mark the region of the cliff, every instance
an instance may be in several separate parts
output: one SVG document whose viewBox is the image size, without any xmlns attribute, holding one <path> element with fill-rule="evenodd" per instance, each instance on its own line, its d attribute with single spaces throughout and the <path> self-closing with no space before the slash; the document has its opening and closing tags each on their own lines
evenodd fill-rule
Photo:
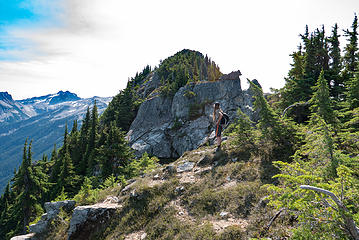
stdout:
<svg viewBox="0 0 359 240">
<path fill-rule="evenodd" d="M 240 108 L 243 112 L 252 117 L 252 96 L 250 90 L 241 90 L 240 70 L 227 75 L 223 75 L 218 81 L 207 81 L 188 84 L 178 90 L 173 97 L 168 97 L 160 95 L 156 90 L 160 84 L 155 72 L 139 91 L 148 98 L 141 104 L 136 117 L 132 123 L 128 135 L 128 139 L 132 148 L 136 150 L 137 155 L 141 155 L 145 152 L 160 158 L 178 158 L 186 151 L 193 150 L 210 141 L 214 134 L 214 126 L 212 122 L 213 106 L 213 102 L 219 102 L 223 111 L 227 113 L 233 121 L 236 116 L 236 111 Z"/>
</svg>

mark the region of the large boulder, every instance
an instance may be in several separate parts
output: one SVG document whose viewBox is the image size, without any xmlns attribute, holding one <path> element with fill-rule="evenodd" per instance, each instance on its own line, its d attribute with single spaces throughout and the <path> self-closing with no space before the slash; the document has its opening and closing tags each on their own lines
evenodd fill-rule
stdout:
<svg viewBox="0 0 359 240">
<path fill-rule="evenodd" d="M 116 211 L 116 209 L 120 207 L 120 205 L 112 203 L 102 203 L 98 204 L 85 206 L 79 206 L 75 208 L 71 218 L 70 225 L 68 231 L 68 240 L 74 239 L 79 240 L 85 240 L 90 239 L 90 237 L 94 235 L 99 229 L 103 228 L 104 223 L 105 223 L 113 216 Z"/>
<path fill-rule="evenodd" d="M 76 202 L 72 200 L 64 200 L 66 201 L 50 202 L 46 202 L 44 205 L 46 212 L 46 213 L 42 215 L 40 220 L 35 224 L 30 225 L 30 232 L 36 233 L 37 234 L 41 234 L 46 232 L 49 224 L 51 221 L 57 217 L 61 209 L 66 210 L 64 211 L 69 212 L 74 209 Z"/>
<path fill-rule="evenodd" d="M 223 110 L 230 116 L 231 120 L 236 117 L 236 111 L 240 108 L 243 112 L 252 117 L 253 113 L 252 109 L 253 103 L 252 94 L 250 90 L 243 91 L 241 88 L 240 75 L 240 70 L 223 76 L 220 81 L 210 82 L 204 82 L 188 84 L 178 90 L 174 97 L 165 97 L 157 95 L 148 98 L 141 105 L 137 115 L 131 126 L 127 136 L 131 147 L 136 151 L 136 155 L 140 156 L 145 152 L 160 158 L 178 158 L 186 151 L 192 150 L 197 148 L 208 141 L 211 135 L 214 136 L 214 125 L 212 121 L 213 107 L 213 102 L 219 102 Z M 152 90 L 157 84 L 156 76 L 153 76 L 150 82 Z"/>
</svg>

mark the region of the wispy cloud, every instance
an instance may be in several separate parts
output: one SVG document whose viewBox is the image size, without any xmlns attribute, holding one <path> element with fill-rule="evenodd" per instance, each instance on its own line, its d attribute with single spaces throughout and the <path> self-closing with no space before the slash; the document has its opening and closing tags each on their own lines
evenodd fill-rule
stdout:
<svg viewBox="0 0 359 240">
<path fill-rule="evenodd" d="M 28 18 L 25 14 L 0 27 L 0 86 L 17 97 L 27 97 L 61 90 L 71 90 L 84 97 L 95 95 L 106 96 L 113 95 L 126 85 L 127 79 L 143 68 L 146 64 L 157 65 L 159 61 L 184 48 L 198 50 L 212 57 L 219 65 L 224 72 L 240 69 L 247 77 L 257 78 L 266 89 L 270 87 L 280 87 L 290 63 L 289 53 L 295 49 L 299 41 L 298 34 L 304 30 L 305 24 L 316 27 L 324 23 L 328 28 L 337 21 L 341 27 L 350 25 L 353 17 L 353 7 L 356 2 L 347 0 L 346 4 L 333 2 L 327 5 L 327 0 L 319 0 L 312 3 L 310 0 L 292 1 L 281 0 L 269 1 L 252 1 L 228 0 L 221 2 L 210 0 L 185 0 L 179 1 L 157 0 L 153 1 L 143 0 L 124 1 L 115 0 L 25 0 L 20 7 L 31 13 Z M 309 3 L 313 4 L 313 9 L 304 8 Z"/>
</svg>

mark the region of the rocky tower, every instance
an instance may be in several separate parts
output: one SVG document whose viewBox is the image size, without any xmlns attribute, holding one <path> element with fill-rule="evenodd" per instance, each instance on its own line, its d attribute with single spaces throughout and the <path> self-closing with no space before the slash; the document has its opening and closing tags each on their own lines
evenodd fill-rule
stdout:
<svg viewBox="0 0 359 240">
<path fill-rule="evenodd" d="M 159 94 L 147 98 L 140 107 L 137 115 L 130 128 L 128 135 L 128 139 L 132 148 L 136 150 L 137 156 L 145 152 L 160 158 L 177 158 L 187 151 L 195 149 L 210 140 L 214 135 L 214 124 L 212 123 L 213 105 L 214 102 L 219 102 L 223 111 L 227 113 L 233 121 L 236 116 L 236 112 L 239 107 L 242 111 L 250 116 L 252 115 L 252 97 L 249 90 L 244 91 L 241 89 L 240 74 L 240 70 L 226 75 L 223 75 L 219 81 L 193 83 L 185 86 L 179 89 L 173 98 L 160 96 Z M 155 88 L 158 80 L 155 73 L 146 84 L 145 92 L 149 92 L 146 88 Z"/>
</svg>

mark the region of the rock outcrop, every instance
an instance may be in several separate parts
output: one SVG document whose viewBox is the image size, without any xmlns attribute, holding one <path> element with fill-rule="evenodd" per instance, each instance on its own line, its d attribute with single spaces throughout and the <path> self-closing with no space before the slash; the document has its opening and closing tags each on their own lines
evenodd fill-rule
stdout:
<svg viewBox="0 0 359 240">
<path fill-rule="evenodd" d="M 69 212 L 73 210 L 75 206 L 76 202 L 72 200 L 64 200 L 66 201 L 50 202 L 46 202 L 44 205 L 46 212 L 46 213 L 42 215 L 41 219 L 35 224 L 30 225 L 30 232 L 34 233 L 39 234 L 45 233 L 50 222 L 57 217 L 61 209 L 66 210 L 64 211 Z"/>
<path fill-rule="evenodd" d="M 241 73 L 238 71 L 222 76 L 221 80 L 213 82 L 202 82 L 190 84 L 183 87 L 178 90 L 174 97 L 165 97 L 151 94 L 141 105 L 137 115 L 130 128 L 128 135 L 128 139 L 131 146 L 139 156 L 146 152 L 161 158 L 177 158 L 187 151 L 195 149 L 209 141 L 211 137 L 211 132 L 213 138 L 214 126 L 211 118 L 213 111 L 213 102 L 219 102 L 222 108 L 232 119 L 236 117 L 236 112 L 239 108 L 245 113 L 252 117 L 252 96 L 250 90 L 243 91 L 241 88 L 240 77 Z M 146 84 L 143 92 L 148 92 L 153 89 L 158 85 L 158 80 L 154 74 Z"/>
<path fill-rule="evenodd" d="M 68 231 L 68 240 L 74 239 L 79 240 L 84 240 L 88 239 L 92 234 L 96 233 L 97 229 L 100 229 L 105 222 L 112 217 L 116 210 L 120 205 L 113 203 L 100 203 L 95 205 L 83 206 L 79 206 L 75 208 L 71 218 L 70 225 Z"/>
</svg>

